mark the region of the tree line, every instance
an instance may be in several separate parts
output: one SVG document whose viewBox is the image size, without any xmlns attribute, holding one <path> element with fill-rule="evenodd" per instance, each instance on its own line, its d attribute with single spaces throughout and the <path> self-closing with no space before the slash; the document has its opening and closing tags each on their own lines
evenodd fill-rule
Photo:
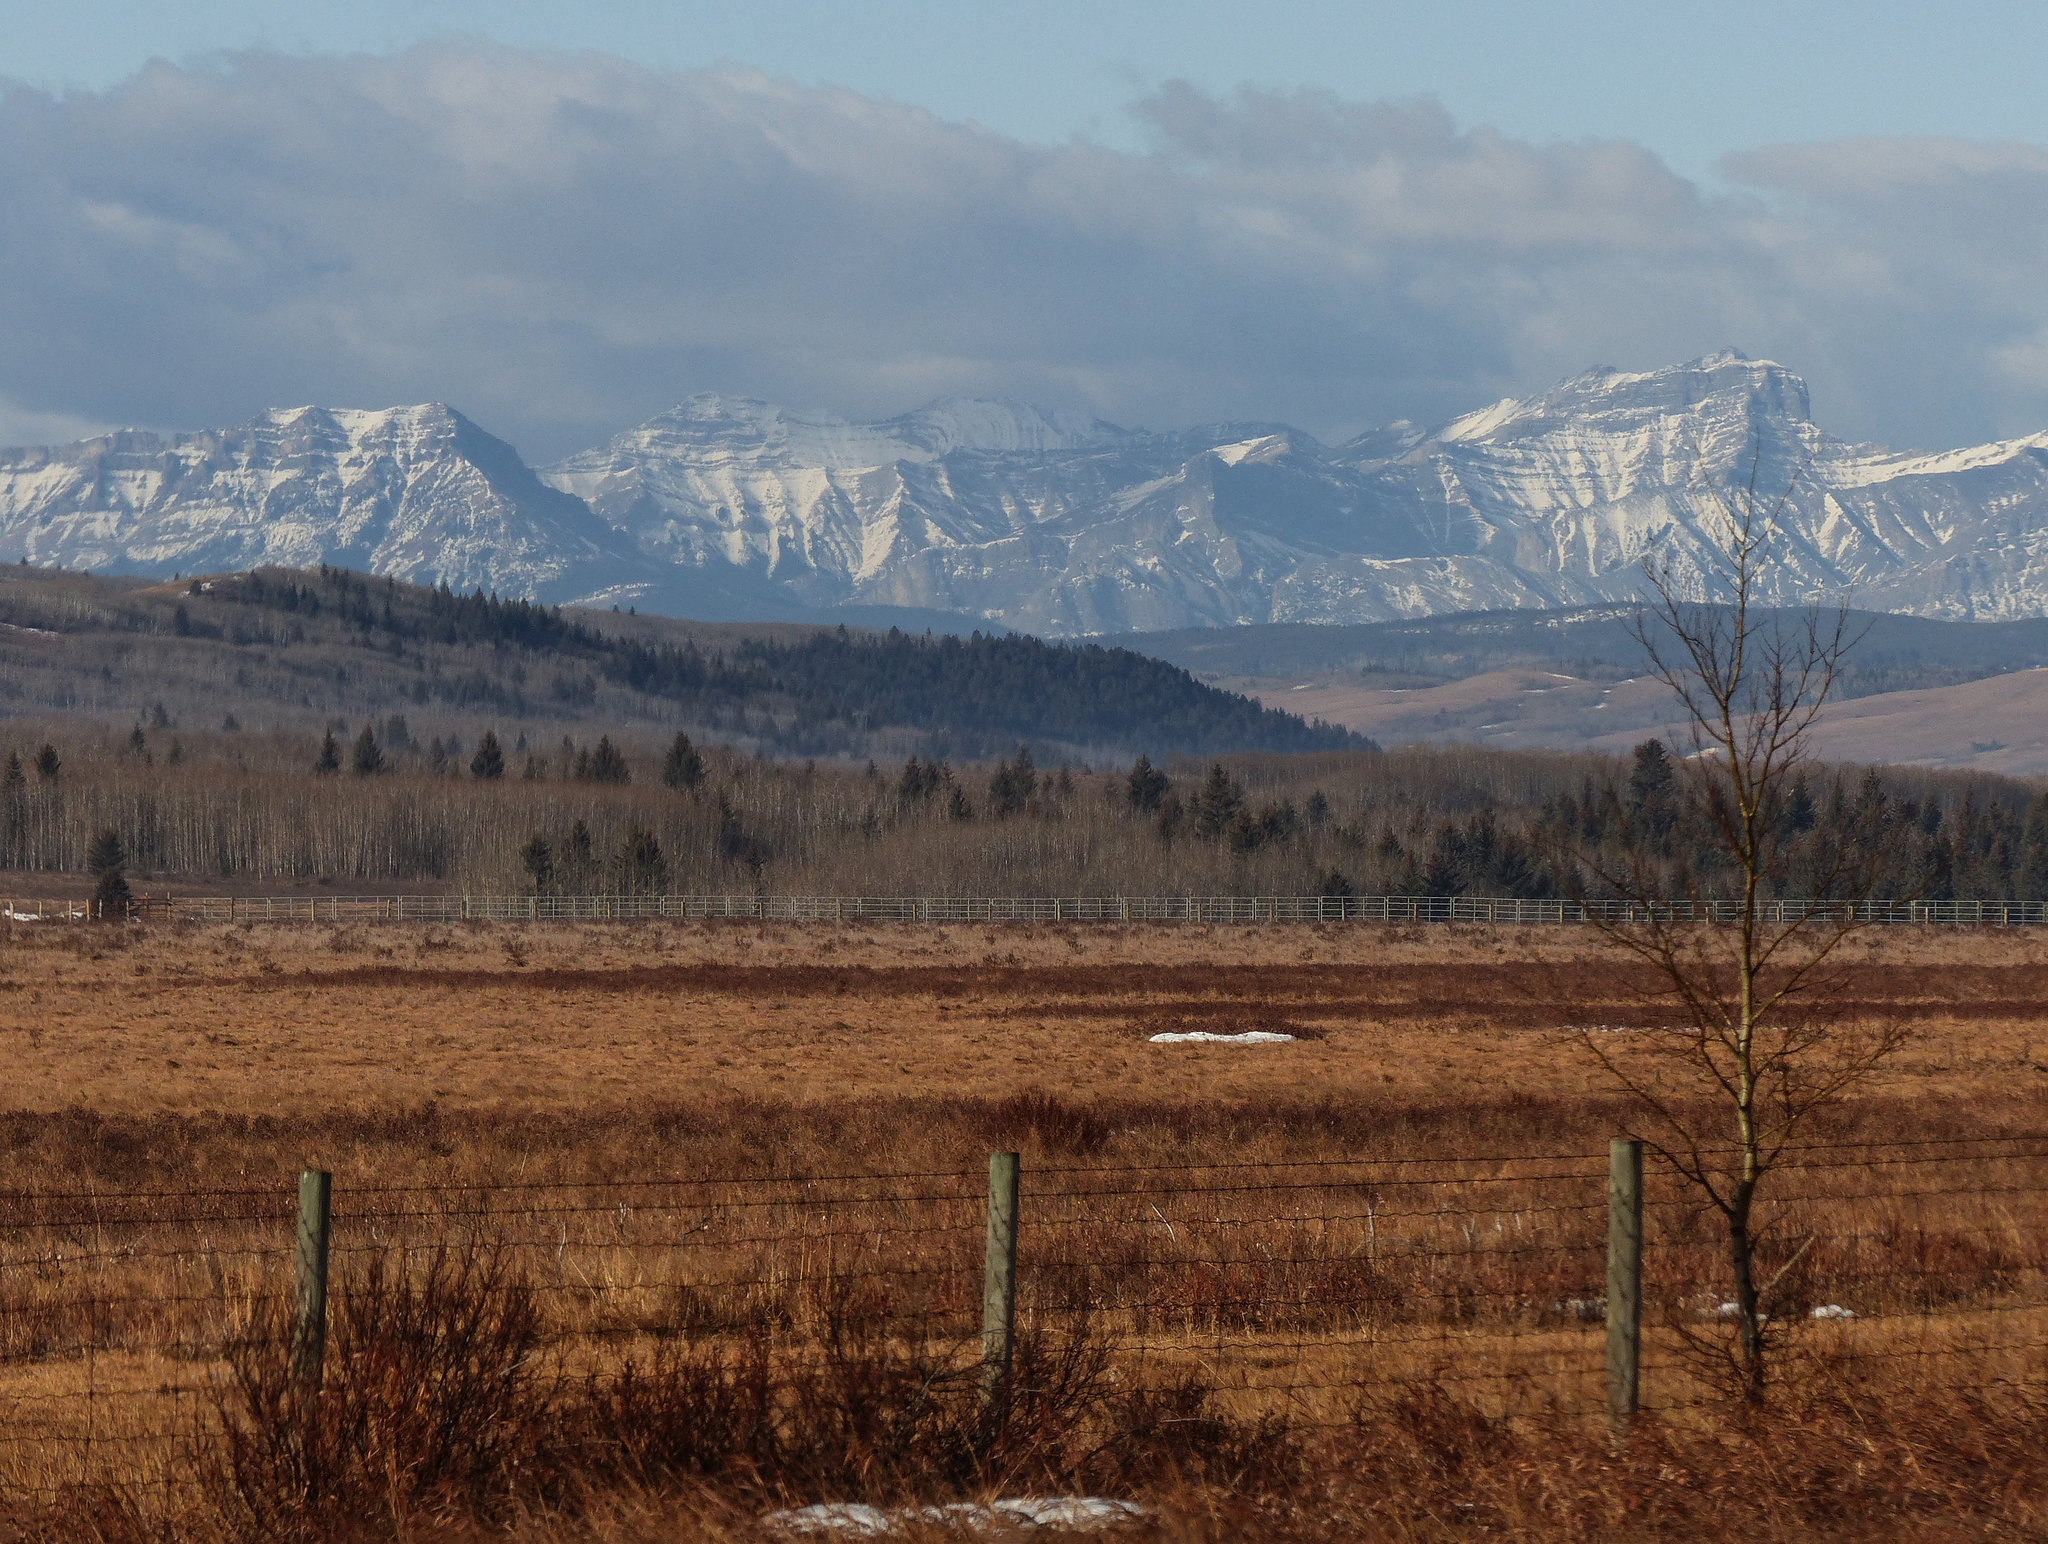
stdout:
<svg viewBox="0 0 2048 1544">
<path fill-rule="evenodd" d="M 1629 851 L 1654 865 L 1667 894 L 1712 896 L 1725 886 L 1671 794 L 1669 755 L 1652 742 L 1628 759 L 1456 747 L 1079 763 L 1023 743 L 987 762 L 911 754 L 893 765 L 779 761 L 699 741 L 684 731 L 543 739 L 508 725 L 419 745 L 401 716 L 328 727 L 321 735 L 66 730 L 12 747 L 0 769 L 0 866 L 24 874 L 99 875 L 93 843 L 111 833 L 131 884 L 437 885 L 503 893 L 654 893 L 757 889 L 828 893 L 1300 893 L 1536 897 L 1581 893 L 1567 851 Z M 1892 769 L 1873 776 L 1820 769 L 1783 815 L 1821 860 L 1828 831 L 1892 831 L 1885 893 L 1923 899 L 2048 898 L 2048 803 L 2016 780 Z M 1882 821 L 1855 816 L 1877 802 Z"/>
</svg>

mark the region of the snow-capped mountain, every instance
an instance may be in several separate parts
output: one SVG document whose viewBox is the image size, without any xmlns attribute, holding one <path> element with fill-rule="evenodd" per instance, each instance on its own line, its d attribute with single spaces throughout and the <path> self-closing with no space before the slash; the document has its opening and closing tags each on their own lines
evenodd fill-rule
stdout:
<svg viewBox="0 0 2048 1544">
<path fill-rule="evenodd" d="M 877 424 L 788 411 L 759 401 L 703 396 L 539 473 L 447 407 L 275 411 L 242 428 L 173 438 L 126 432 L 61 448 L 0 453 L 0 558 L 155 573 L 325 562 L 563 602 L 627 603 L 684 615 L 781 617 L 859 605 L 941 611 L 1056 635 L 1272 621 L 1362 622 L 1458 611 L 1626 600 L 1642 592 L 1644 559 L 1698 575 L 1717 485 L 1749 482 L 1769 501 L 1789 489 L 1767 599 L 1846 598 L 1863 607 L 1968 619 L 2048 615 L 2048 435 L 1935 454 L 1900 453 L 1838 441 L 1812 424 L 1804 384 L 1780 365 L 1727 353 L 1648 373 L 1594 370 L 1529 399 L 1503 401 L 1432 430 L 1397 423 L 1335 448 L 1278 423 L 1147 433 L 1019 404 L 951 399 Z"/>
<path fill-rule="evenodd" d="M 876 426 L 793 416 L 762 403 L 703 397 L 542 473 L 555 486 L 577 493 L 645 550 L 700 574 L 747 574 L 813 606 L 858 603 L 962 612 L 1039 632 L 1074 633 L 1274 621 L 1360 622 L 1465 610 L 1623 600 L 1641 593 L 1645 557 L 1695 574 L 1715 504 L 1709 485 L 1749 481 L 1768 501 L 1791 489 L 1768 598 L 1852 595 L 1860 605 L 1961 618 L 2048 614 L 2048 436 L 1927 457 L 1844 443 L 1812 425 L 1804 383 L 1777 364 L 1725 353 L 1652 373 L 1588 372 L 1530 400 L 1506 400 L 1428 432 L 1400 423 L 1332 448 L 1283 425 L 1235 425 L 1169 434 L 1136 433 L 998 404 L 947 403 Z"/>
<path fill-rule="evenodd" d="M 366 412 L 310 407 L 271 411 L 238 428 L 169 437 L 129 430 L 61 447 L 0 452 L 0 560 L 150 574 L 231 571 L 267 564 L 307 566 L 325 562 L 385 574 L 516 594 L 582 594 L 645 580 L 653 569 L 634 547 L 581 502 L 542 483 L 514 450 L 444 405 L 432 404 Z"/>
</svg>

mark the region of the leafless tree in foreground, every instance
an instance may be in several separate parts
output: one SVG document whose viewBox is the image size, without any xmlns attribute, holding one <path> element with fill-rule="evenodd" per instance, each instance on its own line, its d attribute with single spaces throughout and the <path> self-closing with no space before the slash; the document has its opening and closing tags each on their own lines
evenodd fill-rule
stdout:
<svg viewBox="0 0 2048 1544">
<path fill-rule="evenodd" d="M 1733 1282 L 1732 1338 L 1685 1329 L 1690 1349 L 1717 1364 L 1748 1400 L 1761 1398 L 1771 1346 L 1788 1326 L 1782 1293 L 1806 1246 L 1759 1211 L 1767 1183 L 1818 1110 L 1841 1098 L 1900 1047 L 1900 1021 L 1874 1021 L 1851 1010 L 1844 943 L 1866 922 L 1856 903 L 1868 899 L 1884 868 L 1890 819 L 1874 782 L 1855 800 L 1830 800 L 1843 814 L 1833 829 L 1816 830 L 1805 784 L 1811 734 L 1857 635 L 1846 610 L 1812 606 L 1796 616 L 1758 604 L 1762 567 L 1772 556 L 1798 474 L 1776 500 L 1758 496 L 1759 452 L 1746 483 L 1724 487 L 1707 478 L 1712 571 L 1687 577 L 1668 564 L 1645 563 L 1654 598 L 1638 614 L 1635 631 L 1653 673 L 1684 707 L 1691 752 L 1675 763 L 1662 809 L 1637 790 L 1612 792 L 1620 842 L 1569 855 L 1584 896 L 1633 903 L 1618 915 L 1595 911 L 1593 924 L 1614 947 L 1653 970 L 1658 999 L 1680 1024 L 1633 1036 L 1581 1035 L 1587 1050 L 1636 1105 L 1640 1136 L 1723 1222 Z M 1673 857 L 1696 895 L 1717 901 L 1711 921 L 1665 905 Z"/>
</svg>

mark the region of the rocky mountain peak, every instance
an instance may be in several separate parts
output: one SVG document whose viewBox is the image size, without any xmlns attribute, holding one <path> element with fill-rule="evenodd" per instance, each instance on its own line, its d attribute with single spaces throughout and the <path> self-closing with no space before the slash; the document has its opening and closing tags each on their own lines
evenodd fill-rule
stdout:
<svg viewBox="0 0 2048 1544">
<path fill-rule="evenodd" d="M 556 601 L 618 602 L 706 617 L 817 615 L 845 605 L 947 614 L 1054 634 L 1276 621 L 1351 622 L 1490 609 L 1626 602 L 1640 591 L 1647 556 L 1714 594 L 1712 479 L 1726 483 L 1762 453 L 1765 484 L 1793 487 L 1764 588 L 1774 602 L 1846 594 L 1865 607 L 1980 619 L 2048 615 L 2048 461 L 2041 436 L 1911 457 L 1839 441 L 1812 425 L 1805 383 L 1785 366 L 1727 350 L 1656 370 L 1595 369 L 1425 431 L 1400 422 L 1332 451 L 1285 424 L 1247 422 L 1166 433 L 1127 432 L 1083 414 L 1009 401 L 950 397 L 875 423 L 706 393 L 541 472 L 445 403 L 361 410 L 305 406 L 271 411 L 243 426 L 175 437 L 126 432 L 68 446 L 0 454 L 0 559 L 167 573 L 324 562 Z"/>
</svg>

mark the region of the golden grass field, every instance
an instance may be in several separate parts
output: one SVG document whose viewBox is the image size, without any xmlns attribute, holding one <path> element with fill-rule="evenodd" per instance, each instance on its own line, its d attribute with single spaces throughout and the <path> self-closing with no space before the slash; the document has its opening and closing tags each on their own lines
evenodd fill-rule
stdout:
<svg viewBox="0 0 2048 1544">
<path fill-rule="evenodd" d="M 228 1419 L 201 1393 L 280 1311 L 297 1169 L 335 1172 L 338 1278 L 360 1294 L 380 1260 L 438 1303 L 483 1302 L 554 1392 L 514 1420 L 533 1487 L 423 1480 L 362 1536 L 707 1537 L 748 1534 L 746 1499 L 976 1493 L 998 1482 L 1121 1487 L 1165 1507 L 1165 1537 L 1452 1538 L 1471 1531 L 1555 1539 L 1701 1538 L 1698 1508 L 1718 1496 L 1733 1537 L 2039 1537 L 2048 1502 L 2048 1200 L 2025 1142 L 1930 1167 L 1911 1142 L 2039 1133 L 2048 1092 L 2048 933 L 1875 930 L 1854 940 L 1853 1011 L 1902 1016 L 1915 1032 L 1904 1053 L 1830 1120 L 1825 1134 L 1878 1161 L 1787 1176 L 1820 1246 L 1802 1260 L 1815 1303 L 1854 1302 L 1859 1318 L 1806 1332 L 1773 1416 L 1731 1415 L 1686 1351 L 1718 1271 L 1711 1219 L 1654 1184 L 1651 1275 L 1671 1315 L 1650 1333 L 1649 1418 L 1626 1453 L 1609 1451 L 1599 1420 L 1600 1329 L 1569 1305 L 1601 1286 L 1605 1144 L 1628 1117 L 1574 1030 L 1665 1023 L 1651 986 L 1577 929 L 1418 928 L 657 926 L 14 926 L 0 937 L 0 1185 L 10 1196 L 0 1224 L 0 1491 L 77 1477 L 81 1434 L 153 1433 L 123 1474 L 161 1509 L 63 1511 L 41 1536 L 135 1537 L 168 1526 L 188 1489 L 213 1497 L 178 1538 L 283 1536 L 219 1502 L 223 1481 L 183 1473 L 165 1422 Z M 996 1147 L 1025 1155 L 1025 1322 L 1111 1346 L 1077 1422 L 1011 1450 L 968 1442 L 979 1301 L 980 1166 Z M 906 1453 L 840 1452 L 849 1410 L 887 1408 L 891 1378 L 938 1387 Z M 669 1354 L 677 1338 L 740 1362 L 667 1366 L 666 1406 L 626 1410 L 615 1379 L 626 1362 Z M 518 1283 L 420 1278 L 419 1250 L 485 1245 Z M 769 1342 L 778 1413 L 735 1416 L 734 1369 Z M 1294 1032 L 1282 1046 L 1151 1045 L 1152 1032 L 1195 1028 Z M 635 1460 L 560 1472 L 560 1434 Z M 706 1428 L 784 1433 L 771 1462 L 739 1435 L 706 1459 Z M 340 1306 L 341 1345 L 371 1346 L 371 1306 Z M 832 1324 L 884 1324 L 847 1359 Z M 364 1415 L 390 1455 L 425 1439 Z M 358 1373 L 331 1371 L 328 1398 L 356 1410 Z M 834 1412 L 836 1438 L 797 1437 L 806 1410 Z M 667 1460 L 643 1452 L 646 1430 L 670 1432 Z M 823 1388 L 822 1366 L 864 1383 Z"/>
<path fill-rule="evenodd" d="M 1452 1106 L 1512 1090 L 1566 1102 L 1602 1088 L 1571 1028 L 1644 1021 L 1646 979 L 1615 964 L 1590 935 L 1565 928 L 1329 927 L 849 927 L 712 924 L 534 927 L 218 926 L 106 930 L 16 925 L 0 936 L 0 1032 L 9 1048 L 5 1108 L 47 1112 L 82 1107 L 107 1120 L 175 1114 L 326 1117 L 438 1105 L 558 1116 L 743 1097 L 802 1103 L 906 1096 L 999 1098 L 1030 1090 L 1069 1099 L 1246 1100 L 1342 1098 Z M 1869 1093 L 1908 1100 L 2020 1103 L 2048 1095 L 2048 932 L 1871 930 L 1855 942 L 1859 994 L 1912 1016 L 1918 1036 Z M 1151 1046 L 1147 1032 L 1214 1025 L 1307 1029 L 1323 1038 L 1265 1047 Z"/>
</svg>

